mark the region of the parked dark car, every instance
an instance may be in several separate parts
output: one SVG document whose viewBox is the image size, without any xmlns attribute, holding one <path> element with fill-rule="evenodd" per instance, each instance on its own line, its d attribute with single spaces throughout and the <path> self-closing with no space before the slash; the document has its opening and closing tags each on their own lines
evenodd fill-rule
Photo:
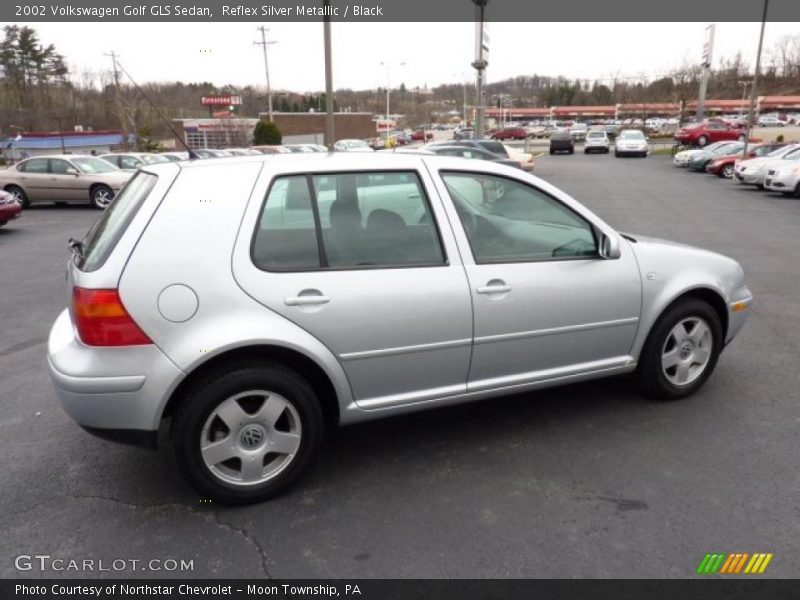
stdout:
<svg viewBox="0 0 800 600">
<path fill-rule="evenodd" d="M 6 224 L 10 221 L 19 217 L 22 210 L 22 205 L 15 196 L 10 193 L 0 190 L 0 227 Z"/>
<path fill-rule="evenodd" d="M 604 125 L 604 129 L 608 138 L 612 141 L 616 138 L 620 128 L 616 125 L 610 124 L 606 124 L 608 125 Z"/>
<path fill-rule="evenodd" d="M 434 138 L 433 137 L 433 132 L 425 130 L 419 129 L 421 130 L 416 130 L 412 132 L 411 136 L 411 140 L 416 141 L 422 141 Z"/>
<path fill-rule="evenodd" d="M 555 133 L 550 137 L 550 143 L 549 152 L 551 155 L 557 152 L 567 152 L 570 154 L 574 154 L 574 140 L 569 131 L 567 130 L 563 130 Z"/>
<path fill-rule="evenodd" d="M 523 140 L 531 136 L 527 130 L 523 127 L 506 127 L 496 131 L 491 134 L 491 138 L 497 140 L 504 140 L 508 139 L 515 140 L 513 139 Z"/>
<path fill-rule="evenodd" d="M 517 168 L 521 168 L 521 164 L 517 161 L 509 159 L 505 156 L 498 155 L 479 147 L 473 147 L 457 145 L 447 146 L 440 145 L 427 147 L 428 150 L 440 155 L 461 157 L 465 158 L 486 160 L 510 166 Z"/>
</svg>

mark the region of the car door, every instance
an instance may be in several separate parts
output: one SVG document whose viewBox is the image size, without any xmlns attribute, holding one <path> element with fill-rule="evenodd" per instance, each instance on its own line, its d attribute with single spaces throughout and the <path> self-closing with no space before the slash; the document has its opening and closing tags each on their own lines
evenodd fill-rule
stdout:
<svg viewBox="0 0 800 600">
<path fill-rule="evenodd" d="M 311 333 L 335 354 L 345 370 L 356 401 L 362 408 L 377 408 L 439 398 L 465 392 L 472 340 L 472 312 L 468 285 L 453 238 L 442 224 L 443 210 L 426 173 L 418 171 L 419 159 L 407 158 L 410 168 L 397 170 L 302 172 L 262 175 L 242 227 L 246 234 L 241 236 L 234 257 L 234 274 L 241 287 L 260 303 Z"/>
<path fill-rule="evenodd" d="M 31 158 L 18 165 L 19 179 L 21 185 L 27 196 L 29 201 L 50 200 L 48 187 L 50 183 L 50 177 L 48 171 L 48 158 Z"/>
<path fill-rule="evenodd" d="M 83 199 L 88 200 L 89 196 L 85 181 L 81 178 L 80 173 L 76 167 L 66 160 L 63 159 L 49 158 L 50 185 L 49 190 L 51 198 L 57 201 L 67 201 Z"/>
<path fill-rule="evenodd" d="M 450 170 L 441 172 L 442 195 L 449 194 L 461 225 L 457 236 L 464 258 L 474 309 L 474 344 L 468 384 L 469 392 L 623 368 L 633 364 L 630 352 L 637 329 L 641 306 L 641 280 L 632 250 L 623 242 L 619 258 L 603 259 L 598 252 L 598 231 L 577 209 L 527 181 L 485 173 Z"/>
</svg>

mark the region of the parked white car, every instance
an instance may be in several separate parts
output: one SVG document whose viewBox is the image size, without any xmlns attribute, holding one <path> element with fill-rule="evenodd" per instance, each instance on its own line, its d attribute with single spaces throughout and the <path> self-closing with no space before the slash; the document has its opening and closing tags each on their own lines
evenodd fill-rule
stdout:
<svg viewBox="0 0 800 600">
<path fill-rule="evenodd" d="M 769 190 L 779 192 L 787 196 L 796 196 L 800 197 L 800 162 L 793 161 L 794 164 L 780 167 L 772 167 L 768 168 L 764 184 L 764 187 Z"/>
<path fill-rule="evenodd" d="M 608 153 L 610 145 L 609 139 L 605 130 L 592 130 L 587 133 L 584 148 L 584 153 L 587 154 L 591 152 L 595 152 Z"/>
<path fill-rule="evenodd" d="M 620 131 L 615 141 L 615 156 L 618 157 L 629 155 L 645 158 L 648 153 L 648 141 L 644 134 L 644 132 L 638 129 L 628 129 Z"/>
<path fill-rule="evenodd" d="M 348 152 L 373 152 L 374 150 L 366 141 L 357 139 L 346 139 L 337 141 L 334 145 L 334 150 Z"/>
<path fill-rule="evenodd" d="M 787 122 L 780 119 L 776 117 L 768 116 L 763 116 L 758 118 L 758 125 L 762 127 L 783 127 L 787 125 Z"/>
<path fill-rule="evenodd" d="M 766 156 L 751 159 L 739 162 L 735 168 L 734 174 L 736 181 L 742 184 L 751 185 L 755 185 L 763 188 L 767 174 L 770 169 L 776 169 L 786 166 L 797 165 L 800 160 L 800 144 L 793 144 L 778 149 Z"/>
</svg>

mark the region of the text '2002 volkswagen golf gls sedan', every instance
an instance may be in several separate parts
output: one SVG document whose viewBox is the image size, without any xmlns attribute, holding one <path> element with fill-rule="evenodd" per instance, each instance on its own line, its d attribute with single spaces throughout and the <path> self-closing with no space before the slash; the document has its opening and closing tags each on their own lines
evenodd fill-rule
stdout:
<svg viewBox="0 0 800 600">
<path fill-rule="evenodd" d="M 143 166 L 74 251 L 67 268 L 71 307 L 58 317 L 49 337 L 48 366 L 65 410 L 83 427 L 101 437 L 153 447 L 163 418 L 168 417 L 179 468 L 202 496 L 229 503 L 255 502 L 273 496 L 298 477 L 317 451 L 325 428 L 400 413 L 603 376 L 635 371 L 646 391 L 661 398 L 680 398 L 697 390 L 712 373 L 722 348 L 740 331 L 753 299 L 739 265 L 730 258 L 680 244 L 621 235 L 571 197 L 540 179 L 510 167 L 458 158 L 410 154 L 370 155 L 345 153 L 236 158 Z"/>
</svg>

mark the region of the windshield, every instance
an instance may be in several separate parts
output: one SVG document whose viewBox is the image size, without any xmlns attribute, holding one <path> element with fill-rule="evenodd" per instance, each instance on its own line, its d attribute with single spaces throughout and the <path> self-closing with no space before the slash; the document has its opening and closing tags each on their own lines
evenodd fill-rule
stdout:
<svg viewBox="0 0 800 600">
<path fill-rule="evenodd" d="M 644 139 L 644 134 L 639 130 L 625 130 L 620 133 L 620 139 Z"/>
<path fill-rule="evenodd" d="M 767 153 L 767 157 L 773 158 L 777 158 L 783 156 L 788 153 L 792 152 L 797 147 L 791 146 L 787 146 L 776 149 L 768 154 Z"/>
<path fill-rule="evenodd" d="M 589 138 L 603 138 L 605 137 L 605 133 L 603 132 L 589 132 L 588 135 Z"/>
<path fill-rule="evenodd" d="M 170 160 L 163 156 L 154 154 L 145 154 L 140 157 L 145 164 L 159 163 L 166 162 Z"/>
<path fill-rule="evenodd" d="M 70 158 L 72 162 L 81 172 L 90 174 L 101 173 L 116 171 L 120 170 L 108 161 L 99 158 L 81 157 Z"/>
</svg>

